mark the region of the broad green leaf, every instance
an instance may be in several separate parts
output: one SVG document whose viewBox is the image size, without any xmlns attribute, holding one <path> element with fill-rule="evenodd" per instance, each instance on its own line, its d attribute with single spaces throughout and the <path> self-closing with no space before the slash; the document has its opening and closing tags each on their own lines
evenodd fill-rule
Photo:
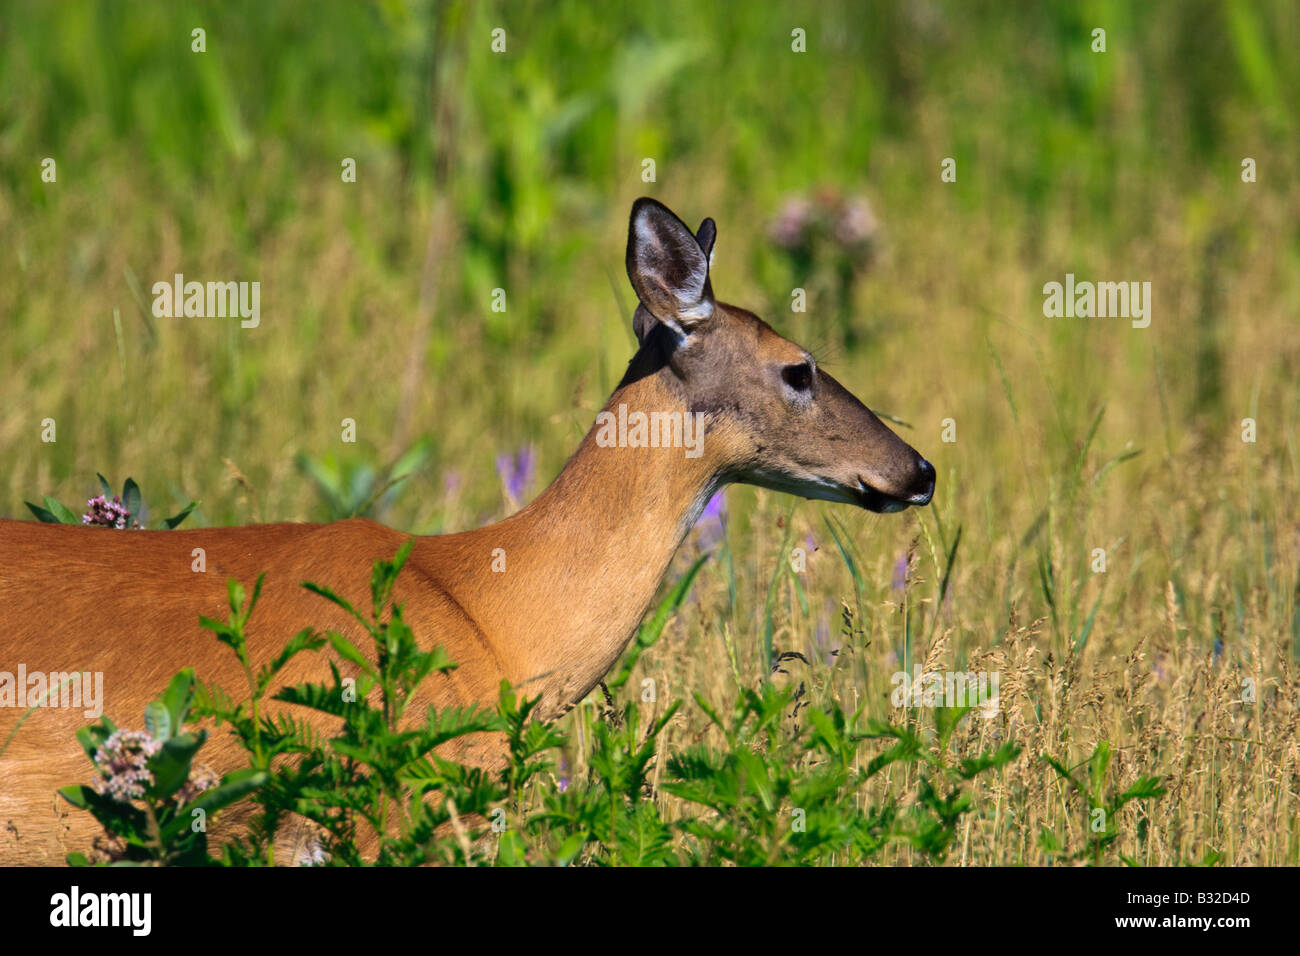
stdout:
<svg viewBox="0 0 1300 956">
<path fill-rule="evenodd" d="M 75 525 L 81 523 L 80 518 L 70 509 L 57 500 L 50 496 L 45 496 L 43 499 L 49 511 L 56 519 L 59 523 Z"/>
</svg>

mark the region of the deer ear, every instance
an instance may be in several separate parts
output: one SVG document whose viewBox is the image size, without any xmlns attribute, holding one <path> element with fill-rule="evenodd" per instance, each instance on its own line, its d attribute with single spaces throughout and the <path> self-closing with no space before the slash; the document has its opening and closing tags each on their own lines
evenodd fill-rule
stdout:
<svg viewBox="0 0 1300 956">
<path fill-rule="evenodd" d="M 696 234 L 697 242 L 706 257 L 711 269 L 713 248 L 716 238 L 716 226 L 712 218 L 704 218 Z"/>
<path fill-rule="evenodd" d="M 638 342 L 643 344 L 650 333 L 659 323 L 658 319 L 648 310 L 644 304 L 638 303 L 633 316 L 633 329 Z"/>
<path fill-rule="evenodd" d="M 658 320 L 684 336 L 713 315 L 714 303 L 709 280 L 709 253 L 717 231 L 709 219 L 701 227 L 701 239 L 697 240 L 686 225 L 661 203 L 649 198 L 641 198 L 634 203 L 630 219 L 626 264 L 630 280 L 643 306 Z M 704 242 L 707 233 L 707 249 Z"/>
</svg>

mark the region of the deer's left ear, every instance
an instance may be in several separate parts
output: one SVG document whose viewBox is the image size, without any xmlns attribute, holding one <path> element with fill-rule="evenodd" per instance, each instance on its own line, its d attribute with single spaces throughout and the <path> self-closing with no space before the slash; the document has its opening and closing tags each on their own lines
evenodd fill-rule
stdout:
<svg viewBox="0 0 1300 956">
<path fill-rule="evenodd" d="M 701 226 L 698 239 L 680 219 L 658 201 L 643 197 L 634 203 L 630 219 L 626 264 L 628 275 L 642 305 L 658 320 L 684 335 L 713 316 L 714 301 L 709 279 L 709 257 L 717 232 L 712 220 L 706 219 Z"/>
<path fill-rule="evenodd" d="M 711 269 L 713 248 L 716 238 L 716 224 L 711 218 L 704 218 L 696 234 L 697 242 L 707 259 L 709 268 Z"/>
</svg>

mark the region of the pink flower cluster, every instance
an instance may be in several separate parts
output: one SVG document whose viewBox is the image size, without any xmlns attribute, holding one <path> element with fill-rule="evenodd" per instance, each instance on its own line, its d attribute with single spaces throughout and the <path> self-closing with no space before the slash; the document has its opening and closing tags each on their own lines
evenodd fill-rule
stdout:
<svg viewBox="0 0 1300 956">
<path fill-rule="evenodd" d="M 112 734 L 96 752 L 94 762 L 99 774 L 93 785 L 96 792 L 122 802 L 126 802 L 143 797 L 146 789 L 153 783 L 153 775 L 147 768 L 147 761 L 162 748 L 162 744 L 146 732 L 118 730 Z"/>
<path fill-rule="evenodd" d="M 109 501 L 103 494 L 90 499 L 87 503 L 90 511 L 82 516 L 82 524 L 87 525 L 93 525 L 124 529 L 129 526 L 131 514 L 122 503 L 120 497 L 115 496 Z"/>
<path fill-rule="evenodd" d="M 878 236 L 879 224 L 869 204 L 863 197 L 844 195 L 834 190 L 824 189 L 811 200 L 800 197 L 792 197 L 785 202 L 769 231 L 770 238 L 778 246 L 789 251 L 808 249 L 820 237 L 827 238 L 844 253 L 859 254 L 874 243 Z"/>
</svg>

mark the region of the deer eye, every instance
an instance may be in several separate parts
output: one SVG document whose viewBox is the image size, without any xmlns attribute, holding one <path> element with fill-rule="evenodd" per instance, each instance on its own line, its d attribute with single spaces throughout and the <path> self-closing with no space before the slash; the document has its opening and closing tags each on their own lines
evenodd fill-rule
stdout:
<svg viewBox="0 0 1300 956">
<path fill-rule="evenodd" d="M 782 378 L 789 387 L 799 392 L 807 392 L 812 386 L 812 372 L 808 362 L 794 365 L 785 366 L 782 370 Z"/>
</svg>

